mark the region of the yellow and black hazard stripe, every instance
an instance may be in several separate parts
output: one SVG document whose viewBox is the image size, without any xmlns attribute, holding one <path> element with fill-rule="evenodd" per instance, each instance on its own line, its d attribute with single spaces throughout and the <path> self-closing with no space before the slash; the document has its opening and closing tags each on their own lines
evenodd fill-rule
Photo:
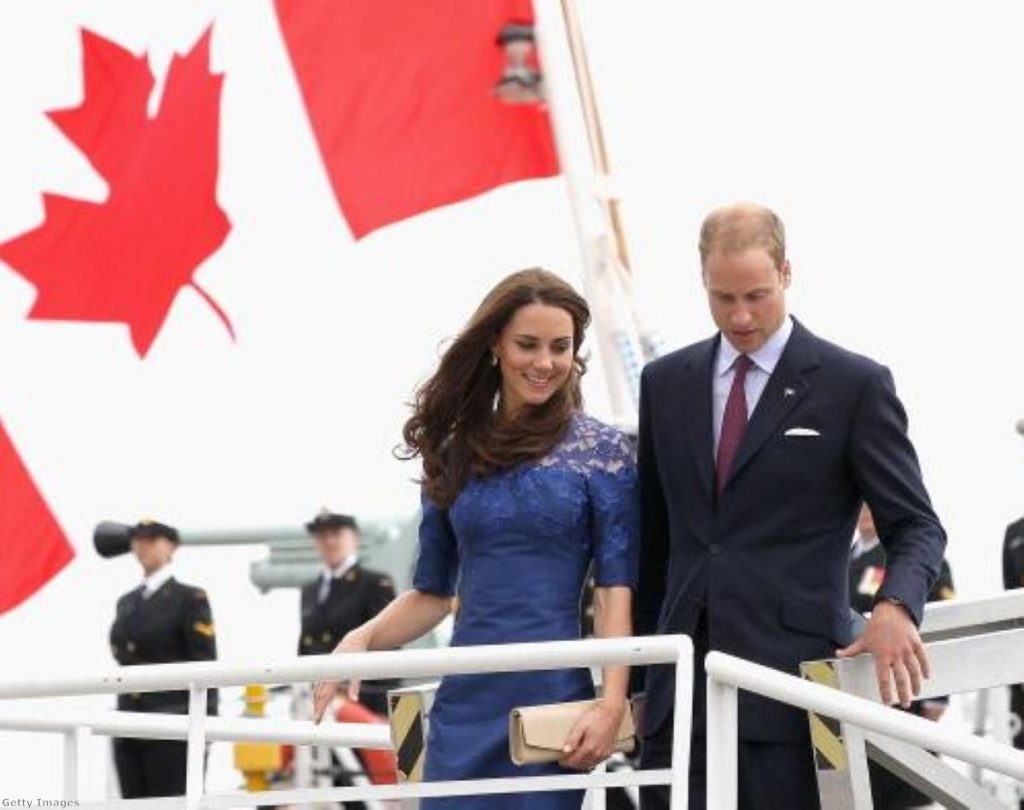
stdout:
<svg viewBox="0 0 1024 810">
<path fill-rule="evenodd" d="M 833 718 L 809 712 L 810 729 L 817 771 L 847 771 L 849 767 L 848 759 L 840 722 Z M 838 678 L 832 661 L 823 660 L 803 663 L 801 669 L 803 678 L 833 688 L 839 688 Z"/>
<path fill-rule="evenodd" d="M 389 694 L 389 709 L 392 741 L 396 758 L 396 765 L 400 781 L 405 782 L 422 782 L 425 750 L 425 727 L 422 695 L 415 692 L 400 692 Z"/>
</svg>

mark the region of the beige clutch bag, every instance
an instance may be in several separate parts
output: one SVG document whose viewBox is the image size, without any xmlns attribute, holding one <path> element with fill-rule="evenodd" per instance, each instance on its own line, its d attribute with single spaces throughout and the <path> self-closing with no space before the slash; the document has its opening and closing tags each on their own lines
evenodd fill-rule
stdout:
<svg viewBox="0 0 1024 810">
<path fill-rule="evenodd" d="M 598 699 L 514 708 L 510 713 L 510 756 L 515 765 L 552 762 L 557 761 L 564 756 L 563 747 L 571 729 L 580 716 L 596 704 Z M 614 750 L 627 753 L 633 750 L 635 730 L 631 709 L 628 703 L 616 736 Z"/>
</svg>

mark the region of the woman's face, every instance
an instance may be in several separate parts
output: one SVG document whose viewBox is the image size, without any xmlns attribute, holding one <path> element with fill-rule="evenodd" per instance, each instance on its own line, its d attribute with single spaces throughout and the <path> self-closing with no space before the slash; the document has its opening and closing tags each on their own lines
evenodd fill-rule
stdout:
<svg viewBox="0 0 1024 810">
<path fill-rule="evenodd" d="M 568 379 L 572 368 L 574 355 L 573 322 L 569 312 L 561 308 L 540 303 L 532 303 L 518 308 L 492 348 L 498 360 L 502 379 L 501 394 L 506 412 L 513 413 L 523 405 L 540 405 L 547 401 Z"/>
</svg>

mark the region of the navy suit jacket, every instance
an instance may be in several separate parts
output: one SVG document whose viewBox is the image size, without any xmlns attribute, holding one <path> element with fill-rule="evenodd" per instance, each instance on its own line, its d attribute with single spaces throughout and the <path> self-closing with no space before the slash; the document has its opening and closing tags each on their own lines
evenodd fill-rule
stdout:
<svg viewBox="0 0 1024 810">
<path fill-rule="evenodd" d="M 706 616 L 709 647 L 795 674 L 801 661 L 833 657 L 837 648 L 853 641 L 847 588 L 851 538 L 862 499 L 870 505 L 889 563 L 881 595 L 901 599 L 918 621 L 943 556 L 946 536 L 931 506 L 888 369 L 818 338 L 796 321 L 790 339 L 749 420 L 721 498 L 715 496 L 712 424 L 712 377 L 719 335 L 649 363 L 642 374 L 639 431 L 639 469 L 642 505 L 642 552 L 635 621 L 637 633 L 693 633 L 702 611 Z M 771 741 L 803 741 L 809 736 L 805 713 L 741 691 L 739 717 L 741 739 Z M 672 713 L 674 679 L 671 667 L 648 668 L 644 734 L 654 734 Z M 819 435 L 786 435 L 793 428 L 803 428 Z"/>
</svg>

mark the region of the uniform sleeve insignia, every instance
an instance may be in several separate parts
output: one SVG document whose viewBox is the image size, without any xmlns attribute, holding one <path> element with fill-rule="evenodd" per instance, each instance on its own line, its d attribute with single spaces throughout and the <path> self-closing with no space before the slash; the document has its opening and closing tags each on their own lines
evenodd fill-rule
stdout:
<svg viewBox="0 0 1024 810">
<path fill-rule="evenodd" d="M 198 621 L 193 624 L 193 629 L 200 634 L 207 637 L 213 637 L 215 634 L 214 625 L 211 623 L 207 623 Z"/>
<path fill-rule="evenodd" d="M 865 569 L 858 586 L 858 593 L 869 596 L 873 596 L 877 593 L 883 582 L 885 574 L 885 568 L 874 566 L 868 566 Z"/>
</svg>

